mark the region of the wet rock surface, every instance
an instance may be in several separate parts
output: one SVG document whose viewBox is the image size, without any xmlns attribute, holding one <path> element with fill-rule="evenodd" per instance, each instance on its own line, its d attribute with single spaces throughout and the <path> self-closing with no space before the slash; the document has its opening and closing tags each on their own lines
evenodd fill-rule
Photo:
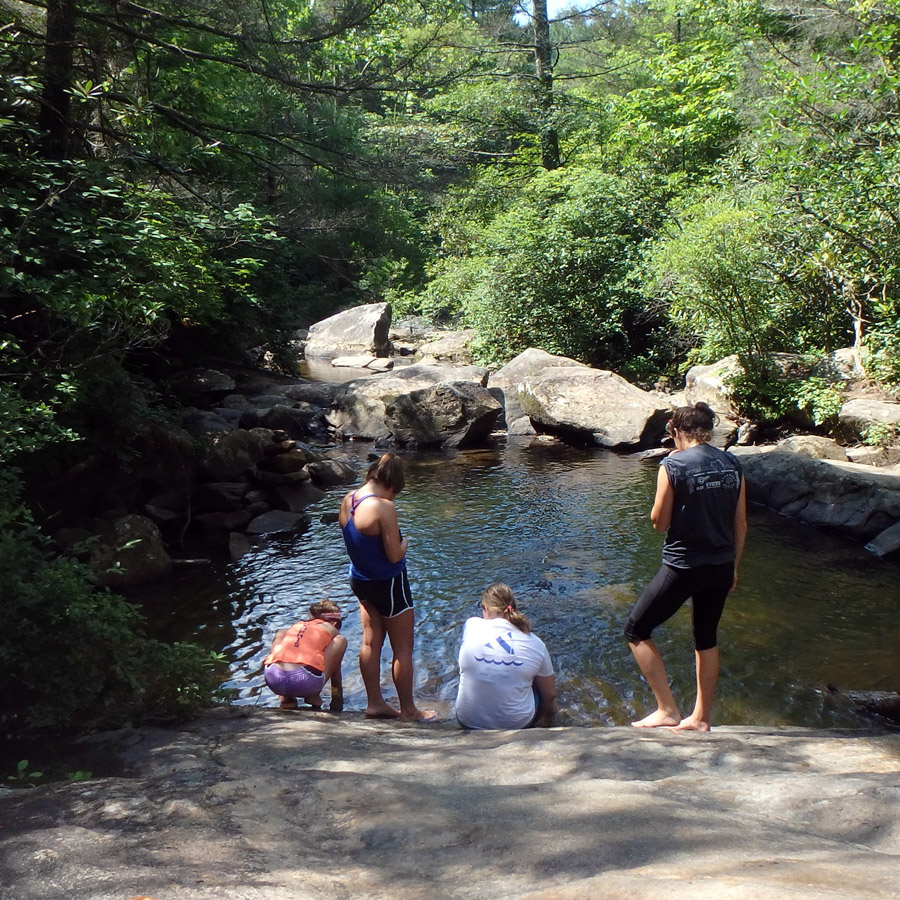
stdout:
<svg viewBox="0 0 900 900">
<path fill-rule="evenodd" d="M 240 709 L 222 710 L 177 729 L 137 731 L 123 751 L 132 776 L 46 786 L 26 791 L 1 791 L 0 900 L 127 900 L 141 895 L 163 900 L 287 900 L 521 898 L 548 900 L 643 898 L 806 898 L 894 898 L 900 891 L 900 735 L 723 726 L 704 736 L 619 728 L 465 733 L 449 723 L 411 726 L 364 720 L 358 715 Z"/>
</svg>

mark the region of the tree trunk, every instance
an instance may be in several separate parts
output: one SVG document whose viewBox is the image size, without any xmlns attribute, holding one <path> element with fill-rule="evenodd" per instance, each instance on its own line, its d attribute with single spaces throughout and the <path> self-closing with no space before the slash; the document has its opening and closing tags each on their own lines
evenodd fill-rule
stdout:
<svg viewBox="0 0 900 900">
<path fill-rule="evenodd" d="M 75 0 L 48 0 L 46 18 L 46 44 L 44 62 L 44 77 L 39 124 L 45 135 L 46 154 L 51 158 L 64 159 L 69 155 L 71 141 L 70 98 L 68 91 L 72 80 L 75 34 Z"/>
<path fill-rule="evenodd" d="M 540 115 L 540 141 L 542 166 L 549 171 L 560 167 L 560 155 L 557 131 L 552 123 L 553 107 L 553 83 L 550 34 L 546 0 L 533 0 L 533 16 L 535 69 L 537 80 L 537 92 Z"/>
</svg>

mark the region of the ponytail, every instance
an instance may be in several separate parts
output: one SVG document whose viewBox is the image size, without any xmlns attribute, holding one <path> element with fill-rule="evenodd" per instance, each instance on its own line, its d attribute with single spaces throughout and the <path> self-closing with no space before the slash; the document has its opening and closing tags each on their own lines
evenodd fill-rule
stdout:
<svg viewBox="0 0 900 900">
<path fill-rule="evenodd" d="M 527 617 L 518 610 L 516 599 L 512 591 L 505 583 L 494 583 L 484 591 L 481 601 L 484 608 L 491 611 L 496 617 L 503 618 L 519 630 L 526 634 L 531 633 L 531 625 Z"/>
</svg>

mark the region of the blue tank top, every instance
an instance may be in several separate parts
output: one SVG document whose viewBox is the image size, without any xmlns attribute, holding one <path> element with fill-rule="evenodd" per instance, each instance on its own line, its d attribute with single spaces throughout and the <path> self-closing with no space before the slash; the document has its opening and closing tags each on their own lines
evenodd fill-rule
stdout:
<svg viewBox="0 0 900 900">
<path fill-rule="evenodd" d="M 370 494 L 357 498 L 354 493 L 348 522 L 341 529 L 347 551 L 350 558 L 349 574 L 351 578 L 369 581 L 389 580 L 406 570 L 405 558 L 393 564 L 386 556 L 381 534 L 372 536 L 363 534 L 357 529 L 354 519 L 355 510 L 362 501 L 376 495 Z"/>
<path fill-rule="evenodd" d="M 678 568 L 723 564 L 735 560 L 734 520 L 741 484 L 742 472 L 738 460 L 730 454 L 704 443 L 667 457 L 662 461 L 674 491 L 672 520 L 663 547 L 663 563 Z"/>
</svg>

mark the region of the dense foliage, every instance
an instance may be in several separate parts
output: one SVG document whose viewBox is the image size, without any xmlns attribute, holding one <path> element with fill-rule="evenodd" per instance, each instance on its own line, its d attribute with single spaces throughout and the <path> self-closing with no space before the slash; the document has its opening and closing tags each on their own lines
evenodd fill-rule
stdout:
<svg viewBox="0 0 900 900">
<path fill-rule="evenodd" d="M 1 686 L 15 675 L 33 722 L 47 722 L 58 685 L 32 665 L 46 628 L 80 636 L 61 673 L 79 671 L 73 721 L 109 721 L 114 709 L 131 718 L 160 703 L 158 672 L 171 671 L 196 703 L 208 694 L 206 655 L 196 649 L 158 647 L 140 637 L 139 617 L 123 600 L 96 590 L 76 562 L 56 555 L 36 526 L 29 484 L 96 451 L 101 439 L 123 458 L 141 453 L 133 438 L 146 420 L 166 421 L 164 398 L 142 368 L 151 349 L 156 360 L 203 352 L 239 354 L 262 346 L 282 360 L 293 330 L 347 305 L 389 298 L 397 310 L 477 328 L 479 353 L 498 364 L 531 345 L 648 380 L 735 352 L 745 362 L 748 411 L 777 418 L 794 402 L 825 423 L 841 399 L 826 381 L 779 384 L 766 358 L 779 350 L 817 355 L 853 344 L 871 375 L 888 387 L 900 385 L 900 140 L 895 119 L 900 85 L 900 0 L 786 3 L 781 0 L 620 0 L 545 16 L 546 4 L 354 0 L 341 4 L 306 0 L 117 4 L 101 0 L 26 0 L 3 5 L 0 39 L 0 530 L 4 610 L 16 624 L 0 636 Z"/>
</svg>

